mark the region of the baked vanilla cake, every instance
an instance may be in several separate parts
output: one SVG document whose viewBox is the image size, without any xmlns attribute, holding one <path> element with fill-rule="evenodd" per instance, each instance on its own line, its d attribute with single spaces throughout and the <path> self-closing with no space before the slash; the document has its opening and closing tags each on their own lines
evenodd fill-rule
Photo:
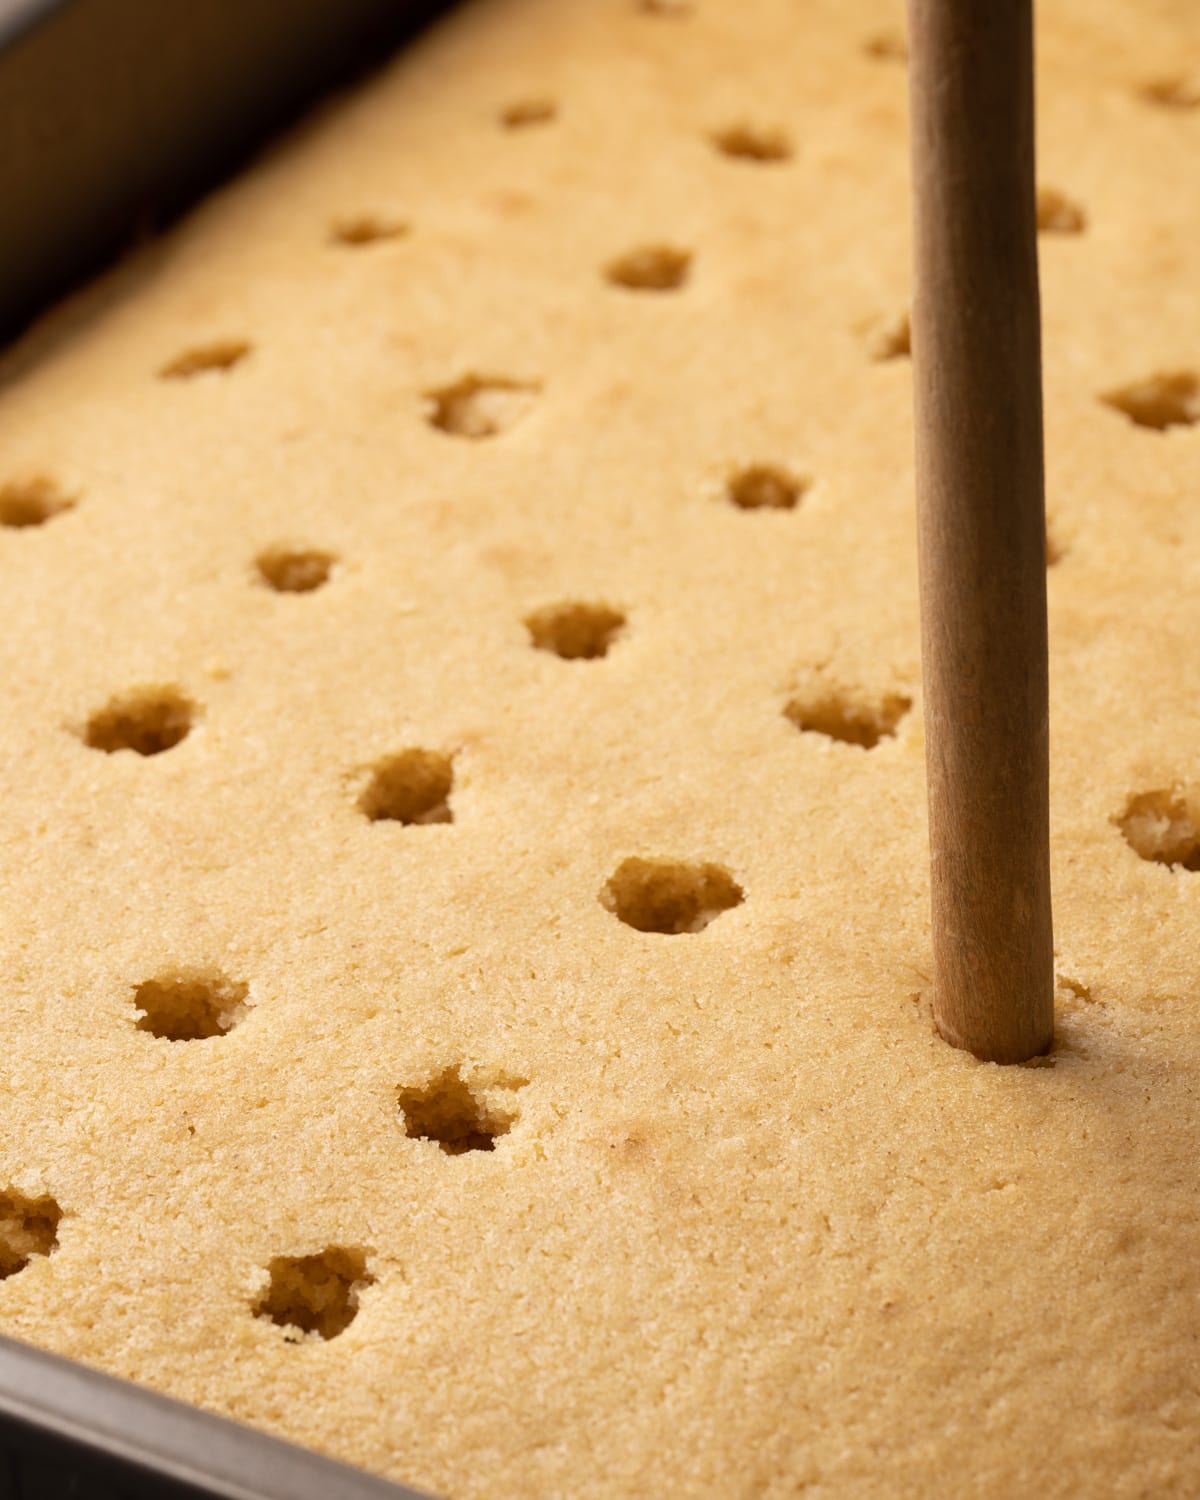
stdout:
<svg viewBox="0 0 1200 1500">
<path fill-rule="evenodd" d="M 1200 1495 L 1200 281 L 1200 8 L 1191 0 L 1044 0 L 1039 9 L 1039 173 L 1046 388 L 1057 1046 L 1035 1065 L 1000 1069 L 949 1048 L 932 1030 L 908 344 L 910 215 L 903 13 L 887 0 L 474 0 L 192 214 L 38 326 L 0 365 L 0 743 L 4 1084 L 0 1102 L 0 1330 L 449 1498 Z"/>
</svg>

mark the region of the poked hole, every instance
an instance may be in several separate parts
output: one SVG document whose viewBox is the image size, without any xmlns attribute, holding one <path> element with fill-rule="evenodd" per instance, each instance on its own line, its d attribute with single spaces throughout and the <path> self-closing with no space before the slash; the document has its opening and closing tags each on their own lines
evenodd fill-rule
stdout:
<svg viewBox="0 0 1200 1500">
<path fill-rule="evenodd" d="M 197 706 L 177 688 L 149 686 L 136 688 L 115 696 L 90 716 L 81 736 L 88 747 L 110 754 L 120 751 L 130 751 L 145 758 L 161 754 L 180 744 L 190 732 L 198 716 Z"/>
<path fill-rule="evenodd" d="M 0 526 L 20 529 L 40 526 L 75 506 L 77 497 L 66 492 L 55 480 L 43 475 L 10 480 L 0 486 Z"/>
<path fill-rule="evenodd" d="M 874 750 L 884 739 L 894 737 L 901 721 L 912 708 L 912 699 L 903 693 L 887 693 L 874 698 L 859 697 L 837 690 L 828 689 L 794 697 L 784 706 L 784 716 L 801 732 L 865 750 Z"/>
<path fill-rule="evenodd" d="M 569 602 L 544 606 L 531 612 L 524 621 L 532 646 L 567 660 L 592 660 L 604 657 L 626 624 L 626 617 L 623 612 L 603 603 Z"/>
<path fill-rule="evenodd" d="M 453 814 L 450 800 L 454 785 L 453 754 L 420 748 L 409 748 L 384 757 L 375 763 L 358 798 L 358 809 L 370 822 L 392 822 L 417 826 L 452 823 Z"/>
<path fill-rule="evenodd" d="M 450 384 L 425 391 L 425 398 L 428 403 L 428 420 L 434 428 L 449 435 L 470 440 L 480 440 L 492 438 L 512 428 L 530 412 L 540 388 L 538 383 L 497 376 L 487 376 L 470 373 Z"/>
<path fill-rule="evenodd" d="M 1084 208 L 1060 189 L 1047 185 L 1040 185 L 1037 191 L 1036 209 L 1038 230 L 1042 233 L 1070 235 L 1083 233 L 1087 226 L 1087 217 Z"/>
<path fill-rule="evenodd" d="M 231 980 L 218 971 L 187 969 L 146 980 L 136 986 L 133 993 L 137 1029 L 169 1042 L 193 1042 L 224 1036 L 247 1016 L 249 987 L 245 982 Z"/>
<path fill-rule="evenodd" d="M 727 500 L 736 508 L 748 511 L 783 511 L 795 509 L 811 485 L 811 480 L 806 476 L 777 464 L 751 464 L 734 470 L 727 479 L 725 492 Z"/>
<path fill-rule="evenodd" d="M 322 549 L 276 546 L 264 550 L 256 559 L 255 564 L 260 580 L 273 590 L 284 593 L 311 593 L 328 582 L 337 559 L 335 554 Z"/>
<path fill-rule="evenodd" d="M 493 1078 L 479 1077 L 465 1078 L 460 1064 L 445 1068 L 419 1084 L 397 1088 L 398 1115 L 406 1137 L 432 1142 L 446 1155 L 456 1156 L 474 1152 L 492 1152 L 498 1139 L 508 1134 L 518 1117 L 516 1094 L 528 1081 L 497 1074 Z"/>
<path fill-rule="evenodd" d="M 790 160 L 793 154 L 792 142 L 787 132 L 779 128 L 762 126 L 743 121 L 732 123 L 711 133 L 710 140 L 719 153 L 735 160 L 763 164 L 778 164 Z"/>
<path fill-rule="evenodd" d="M 1131 796 L 1116 821 L 1127 843 L 1143 859 L 1193 873 L 1200 872 L 1200 809 L 1178 788 L 1153 790 Z"/>
<path fill-rule="evenodd" d="M 863 344 L 869 358 L 875 362 L 885 362 L 911 357 L 911 318 L 909 308 L 900 312 L 889 316 L 882 316 L 872 319 L 863 326 Z"/>
<path fill-rule="evenodd" d="M 1102 394 L 1101 401 L 1124 415 L 1137 425 L 1162 432 L 1173 426 L 1190 426 L 1200 421 L 1200 379 L 1191 369 L 1160 372 Z"/>
<path fill-rule="evenodd" d="M 1184 111 L 1200 108 L 1200 69 L 1194 72 L 1165 75 L 1149 80 L 1140 87 L 1139 94 L 1147 102 L 1166 109 Z"/>
<path fill-rule="evenodd" d="M 252 345 L 246 339 L 226 338 L 212 341 L 186 349 L 162 366 L 159 372 L 161 378 L 173 380 L 189 379 L 206 374 L 227 372 L 242 361 L 251 353 Z"/>
<path fill-rule="evenodd" d="M 0 1282 L 23 1271 L 33 1259 L 50 1255 L 58 1246 L 58 1229 L 63 1213 L 55 1199 L 49 1195 L 30 1196 L 10 1186 L 0 1193 Z"/>
<path fill-rule="evenodd" d="M 548 96 L 538 95 L 514 100 L 499 111 L 499 123 L 507 130 L 520 130 L 553 122 L 557 118 L 558 108 L 556 102 Z"/>
<path fill-rule="evenodd" d="M 361 1294 L 377 1280 L 368 1267 L 366 1252 L 361 1247 L 331 1245 L 314 1254 L 276 1256 L 268 1263 L 266 1288 L 252 1306 L 253 1316 L 281 1327 L 288 1342 L 299 1342 L 308 1339 L 327 1341 L 340 1336 L 353 1322 L 359 1310 Z"/>
<path fill-rule="evenodd" d="M 366 211 L 342 215 L 334 219 L 330 226 L 330 239 L 336 245 L 348 248 L 360 248 L 404 237 L 410 232 L 410 226 L 404 219 L 386 213 Z"/>
<path fill-rule="evenodd" d="M 611 260 L 604 268 L 605 277 L 611 285 L 635 292 L 666 292 L 682 289 L 688 280 L 693 262 L 692 253 L 675 246 L 660 243 L 635 247 Z"/>
<path fill-rule="evenodd" d="M 699 933 L 725 912 L 743 903 L 744 891 L 725 866 L 709 862 L 692 862 L 669 859 L 632 857 L 622 861 L 600 892 L 600 902 L 624 924 L 644 933 L 675 935 Z"/>
</svg>

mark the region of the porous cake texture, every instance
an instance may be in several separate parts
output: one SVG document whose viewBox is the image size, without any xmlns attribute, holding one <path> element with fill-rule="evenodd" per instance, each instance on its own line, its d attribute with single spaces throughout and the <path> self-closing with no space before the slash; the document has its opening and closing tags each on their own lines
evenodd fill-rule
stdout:
<svg viewBox="0 0 1200 1500">
<path fill-rule="evenodd" d="M 0 1330 L 458 1500 L 646 1496 L 1194 1496 L 1200 1492 L 1200 648 L 1200 9 L 1189 0 L 1046 0 L 1039 6 L 1041 245 L 1045 319 L 1058 1045 L 1038 1066 L 996 1068 L 950 1049 L 932 1031 L 911 450 L 906 73 L 901 11 L 880 0 L 477 0 L 9 352 L 0 399 L 0 806 L 4 1063 L 0 1108 Z"/>
</svg>

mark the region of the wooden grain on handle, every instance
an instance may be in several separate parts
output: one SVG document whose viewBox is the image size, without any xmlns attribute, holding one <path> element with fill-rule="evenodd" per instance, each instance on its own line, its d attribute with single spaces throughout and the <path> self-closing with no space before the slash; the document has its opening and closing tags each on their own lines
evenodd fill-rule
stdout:
<svg viewBox="0 0 1200 1500">
<path fill-rule="evenodd" d="M 1014 1064 L 1046 1051 L 1053 1040 L 1053 968 L 1048 837 L 1048 709 L 1042 413 L 1034 167 L 1032 0 L 909 0 L 915 278 L 912 330 L 922 638 L 932 883 L 934 1015 L 946 1040 L 988 1060 Z"/>
</svg>

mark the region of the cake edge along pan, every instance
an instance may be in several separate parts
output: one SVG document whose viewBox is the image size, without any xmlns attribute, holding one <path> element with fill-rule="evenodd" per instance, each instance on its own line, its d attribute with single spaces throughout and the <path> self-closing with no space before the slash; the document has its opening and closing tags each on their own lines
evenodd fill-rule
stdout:
<svg viewBox="0 0 1200 1500">
<path fill-rule="evenodd" d="M 0 352 L 65 293 L 190 205 L 329 90 L 387 56 L 448 5 L 446 0 L 189 0 L 186 8 L 149 0 L 0 0 L 0 201 L 5 207 L 0 249 Z M 0 1500 L 376 1500 L 422 1500 L 417 1492 L 335 1462 L 313 1451 L 0 1335 Z"/>
</svg>

